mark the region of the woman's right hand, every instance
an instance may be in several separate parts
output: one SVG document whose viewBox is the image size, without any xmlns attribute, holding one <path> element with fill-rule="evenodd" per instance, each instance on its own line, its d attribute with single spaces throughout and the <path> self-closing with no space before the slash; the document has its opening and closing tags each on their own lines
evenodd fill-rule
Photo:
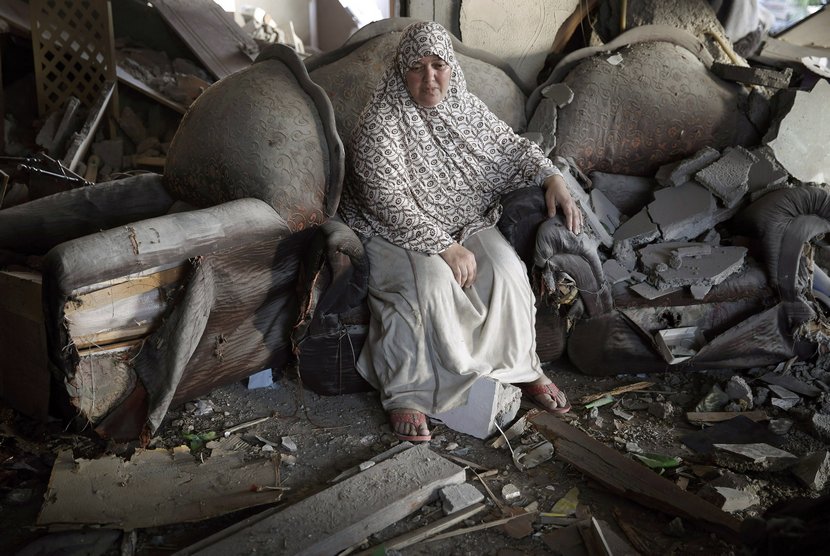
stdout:
<svg viewBox="0 0 830 556">
<path fill-rule="evenodd" d="M 452 245 L 439 254 L 448 265 L 452 271 L 455 279 L 461 287 L 467 287 L 472 286 L 476 278 L 476 261 L 473 253 L 458 243 L 453 243 Z"/>
</svg>

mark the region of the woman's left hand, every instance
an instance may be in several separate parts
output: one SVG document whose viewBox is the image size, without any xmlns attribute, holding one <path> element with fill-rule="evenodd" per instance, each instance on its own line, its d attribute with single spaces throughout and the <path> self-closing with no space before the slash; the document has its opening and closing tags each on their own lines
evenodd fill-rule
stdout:
<svg viewBox="0 0 830 556">
<path fill-rule="evenodd" d="M 559 175 L 553 175 L 546 179 L 543 186 L 545 193 L 545 199 L 549 218 L 555 216 L 557 210 L 557 206 L 561 207 L 566 226 L 572 233 L 577 234 L 581 233 L 583 225 L 583 219 L 581 211 L 571 195 L 563 178 Z"/>
</svg>

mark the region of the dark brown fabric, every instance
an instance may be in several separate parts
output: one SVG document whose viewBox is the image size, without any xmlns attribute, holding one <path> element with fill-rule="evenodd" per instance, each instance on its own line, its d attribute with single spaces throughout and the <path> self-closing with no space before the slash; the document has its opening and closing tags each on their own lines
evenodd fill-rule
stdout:
<svg viewBox="0 0 830 556">
<path fill-rule="evenodd" d="M 593 171 L 640 176 L 652 176 L 661 165 L 690 156 L 706 145 L 715 148 L 748 143 L 756 139 L 743 135 L 750 125 L 740 109 L 740 86 L 722 81 L 711 74 L 695 55 L 684 49 L 665 42 L 649 42 L 631 45 L 618 51 L 624 61 L 615 66 L 608 62 L 609 54 L 597 55 L 582 61 L 563 80 L 574 92 L 574 101 L 559 111 L 557 125 L 557 143 L 553 154 L 572 158 L 585 174 Z"/>
</svg>

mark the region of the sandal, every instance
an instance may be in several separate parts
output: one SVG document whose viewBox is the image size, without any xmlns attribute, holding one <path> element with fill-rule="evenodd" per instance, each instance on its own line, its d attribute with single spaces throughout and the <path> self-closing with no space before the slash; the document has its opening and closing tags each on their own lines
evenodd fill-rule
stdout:
<svg viewBox="0 0 830 556">
<path fill-rule="evenodd" d="M 569 412 L 572 407 L 569 402 L 564 406 L 551 409 L 535 400 L 536 397 L 542 395 L 548 395 L 556 402 L 556 397 L 561 391 L 554 383 L 550 382 L 551 383 L 523 386 L 521 387 L 521 391 L 525 394 L 533 398 L 535 403 L 540 406 L 546 411 L 557 414 L 563 414 Z"/>
<path fill-rule="evenodd" d="M 394 433 L 400 441 L 422 442 L 431 441 L 431 434 L 423 435 L 405 435 L 396 433 L 397 425 L 402 424 L 410 424 L 417 428 L 427 423 L 427 418 L 425 414 L 421 412 L 412 410 L 413 411 L 389 411 L 388 416 Z"/>
</svg>

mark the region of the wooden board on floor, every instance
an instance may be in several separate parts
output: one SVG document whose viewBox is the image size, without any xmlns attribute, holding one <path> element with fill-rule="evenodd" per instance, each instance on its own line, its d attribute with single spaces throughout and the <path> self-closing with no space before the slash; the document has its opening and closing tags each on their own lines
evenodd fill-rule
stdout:
<svg viewBox="0 0 830 556">
<path fill-rule="evenodd" d="M 441 457 L 423 444 L 409 449 L 319 493 L 304 499 L 281 512 L 265 511 L 260 519 L 254 516 L 242 524 L 221 531 L 178 553 L 179 556 L 193 554 L 214 555 L 247 554 L 336 554 L 405 517 L 435 497 L 442 486 L 464 482 L 465 470 Z"/>
<path fill-rule="evenodd" d="M 241 50 L 240 45 L 244 45 L 255 52 L 258 48 L 255 42 L 237 25 L 230 14 L 226 12 L 212 0 L 154 0 L 153 4 L 161 16 L 174 31 L 188 46 L 199 60 L 216 78 L 220 79 L 249 66 L 252 62 L 250 57 Z"/>
<path fill-rule="evenodd" d="M 670 481 L 657 475 L 654 471 L 608 447 L 560 419 L 548 413 L 541 413 L 530 420 L 550 442 L 554 444 L 556 458 L 570 464 L 587 476 L 601 484 L 613 492 L 648 507 L 673 515 L 692 520 L 729 540 L 737 540 L 741 524 L 739 520 L 699 497 L 683 490 Z"/>
</svg>

